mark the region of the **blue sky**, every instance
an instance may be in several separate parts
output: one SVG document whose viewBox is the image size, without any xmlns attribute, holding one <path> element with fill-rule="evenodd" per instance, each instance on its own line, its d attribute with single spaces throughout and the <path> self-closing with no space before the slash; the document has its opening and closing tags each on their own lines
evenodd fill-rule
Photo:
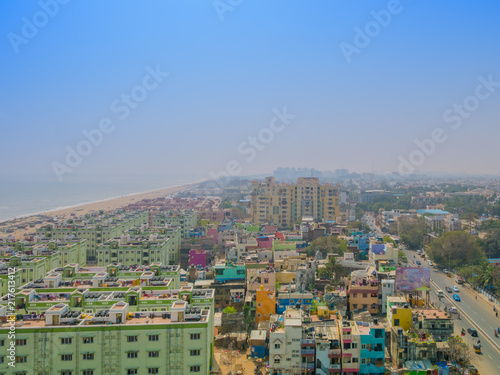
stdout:
<svg viewBox="0 0 500 375">
<path fill-rule="evenodd" d="M 314 167 L 321 170 L 345 167 L 357 171 L 396 171 L 417 147 L 415 140 L 429 139 L 436 128 L 442 129 L 447 140 L 435 145 L 416 170 L 499 174 L 499 115 L 500 87 L 481 88 L 489 97 L 478 101 L 456 129 L 442 118 L 445 112 L 474 94 L 481 77 L 500 83 L 500 3 L 494 1 L 472 2 L 376 1 L 365 2 L 339 1 L 180 0 L 172 1 L 124 2 L 72 1 L 54 6 L 55 0 L 36 2 L 1 1 L 0 6 L 0 85 L 0 118 L 2 138 L 0 174 L 12 176 L 45 176 L 56 181 L 58 177 L 124 175 L 193 174 L 201 177 L 227 169 L 227 162 L 236 161 L 239 174 L 269 173 L 277 166 Z M 268 134 L 270 121 L 283 109 L 296 116 L 266 144 L 262 144 L 251 161 L 237 150 L 250 137 Z M 68 148 L 75 150 L 85 138 L 81 131 L 98 129 L 102 119 L 110 119 L 113 129 L 71 166 L 67 162 Z M 121 120 L 111 104 L 135 90 L 147 96 Z M 151 69 L 169 73 L 152 90 L 139 89 Z M 355 45 L 356 30 L 369 32 L 373 33 L 368 46 Z M 347 62 L 340 46 L 342 42 L 358 49 Z M 375 25 L 373 12 L 391 16 L 385 25 Z M 219 16 L 215 5 L 228 11 Z"/>
</svg>

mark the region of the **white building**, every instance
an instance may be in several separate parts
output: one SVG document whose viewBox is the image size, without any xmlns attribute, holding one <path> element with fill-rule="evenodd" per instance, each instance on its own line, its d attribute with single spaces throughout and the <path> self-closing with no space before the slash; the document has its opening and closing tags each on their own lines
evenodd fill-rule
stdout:
<svg viewBox="0 0 500 375">
<path fill-rule="evenodd" d="M 387 298 L 391 296 L 394 296 L 395 288 L 395 280 L 393 279 L 383 279 L 381 285 L 381 310 L 382 314 L 386 314 L 387 312 Z"/>
<path fill-rule="evenodd" d="M 269 348 L 269 363 L 272 373 L 300 373 L 301 369 L 301 352 L 302 330 L 301 311 L 288 308 L 285 313 L 283 326 L 277 328 L 270 333 Z M 314 349 L 310 349 L 312 350 L 314 354 Z"/>
</svg>

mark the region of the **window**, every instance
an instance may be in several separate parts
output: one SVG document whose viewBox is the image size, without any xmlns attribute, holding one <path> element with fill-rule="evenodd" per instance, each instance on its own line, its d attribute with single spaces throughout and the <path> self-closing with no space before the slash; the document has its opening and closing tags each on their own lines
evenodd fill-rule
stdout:
<svg viewBox="0 0 500 375">
<path fill-rule="evenodd" d="M 361 364 L 366 364 L 366 359 L 364 358 L 361 359 Z"/>
<path fill-rule="evenodd" d="M 148 368 L 148 374 L 159 374 L 159 368 Z"/>
<path fill-rule="evenodd" d="M 133 358 L 137 358 L 138 356 L 138 352 L 136 351 L 132 352 L 127 352 L 127 358 L 131 359 Z"/>
<path fill-rule="evenodd" d="M 159 351 L 149 351 L 148 353 L 148 357 L 151 358 L 158 358 L 159 356 Z"/>
<path fill-rule="evenodd" d="M 16 363 L 26 363 L 27 361 L 27 356 L 16 356 L 15 359 Z"/>
<path fill-rule="evenodd" d="M 190 337 L 191 340 L 199 340 L 200 338 L 200 334 L 198 333 L 196 334 L 191 334 Z"/>
<path fill-rule="evenodd" d="M 83 370 L 82 375 L 94 375 L 94 371 L 92 370 Z"/>
<path fill-rule="evenodd" d="M 138 374 L 138 370 L 136 369 L 127 369 L 127 375 L 134 375 Z"/>
<path fill-rule="evenodd" d="M 361 347 L 362 350 L 366 349 L 366 344 L 362 344 Z"/>
<path fill-rule="evenodd" d="M 65 355 L 61 355 L 61 361 L 72 361 L 72 354 L 63 354 Z"/>
<path fill-rule="evenodd" d="M 159 335 L 149 335 L 148 338 L 149 341 L 159 341 Z"/>
<path fill-rule="evenodd" d="M 83 344 L 90 344 L 94 342 L 94 337 L 84 337 L 83 340 Z"/>
<path fill-rule="evenodd" d="M 352 363 L 358 363 L 359 362 L 359 358 L 353 357 L 352 359 Z"/>
<path fill-rule="evenodd" d="M 280 359 L 279 358 L 275 358 L 274 361 L 275 364 L 279 364 L 280 363 Z"/>
<path fill-rule="evenodd" d="M 138 340 L 138 336 L 127 336 L 127 342 L 137 342 Z"/>
<path fill-rule="evenodd" d="M 83 360 L 93 360 L 94 358 L 94 353 L 87 353 L 83 354 Z"/>
<path fill-rule="evenodd" d="M 72 375 L 72 371 L 67 370 L 65 371 L 61 371 L 61 373 L 59 374 L 64 375 Z"/>
<path fill-rule="evenodd" d="M 72 338 L 61 338 L 61 344 L 71 344 L 72 342 Z"/>
<path fill-rule="evenodd" d="M 190 366 L 190 372 L 200 372 L 200 366 Z"/>
<path fill-rule="evenodd" d="M 394 326 L 399 326 L 400 324 L 400 320 L 398 319 L 394 319 Z"/>
<path fill-rule="evenodd" d="M 353 309 L 357 309 L 358 304 L 357 306 L 357 304 L 353 304 Z"/>
<path fill-rule="evenodd" d="M 0 340 L 0 346 L 4 346 L 5 344 L 5 340 Z"/>
<path fill-rule="evenodd" d="M 25 339 L 16 339 L 15 341 L 15 345 L 18 346 L 25 346 L 27 344 L 27 340 Z"/>
<path fill-rule="evenodd" d="M 351 349 L 352 348 L 353 349 L 357 349 L 357 343 L 352 343 Z"/>
<path fill-rule="evenodd" d="M 200 354 L 200 350 L 190 350 L 190 356 L 199 356 Z"/>
<path fill-rule="evenodd" d="M 275 344 L 274 348 L 275 346 L 275 349 L 280 349 L 280 344 Z"/>
</svg>

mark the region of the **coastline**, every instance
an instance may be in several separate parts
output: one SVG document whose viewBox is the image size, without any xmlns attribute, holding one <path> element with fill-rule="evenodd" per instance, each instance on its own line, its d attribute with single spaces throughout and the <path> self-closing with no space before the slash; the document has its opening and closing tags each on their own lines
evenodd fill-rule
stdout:
<svg viewBox="0 0 500 375">
<path fill-rule="evenodd" d="M 123 196 L 113 197 L 97 201 L 53 209 L 37 213 L 29 214 L 6 220 L 0 222 L 0 237 L 13 235 L 17 239 L 22 239 L 25 234 L 33 232 L 44 223 L 31 225 L 40 220 L 40 216 L 53 218 L 56 217 L 63 218 L 71 216 L 72 212 L 79 216 L 91 212 L 102 210 L 107 211 L 118 209 L 144 199 L 153 199 L 163 197 L 193 188 L 204 180 L 200 180 L 192 183 L 172 186 L 143 192 L 129 194 Z M 15 226 L 29 226 L 26 228 L 12 228 L 12 233 L 3 233 L 3 230 L 14 225 Z"/>
</svg>

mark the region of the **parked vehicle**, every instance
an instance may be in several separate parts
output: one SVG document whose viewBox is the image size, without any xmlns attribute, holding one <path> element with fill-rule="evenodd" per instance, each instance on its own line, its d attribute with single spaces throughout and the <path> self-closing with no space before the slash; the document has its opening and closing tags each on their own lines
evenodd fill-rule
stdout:
<svg viewBox="0 0 500 375">
<path fill-rule="evenodd" d="M 439 297 L 444 297 L 444 294 L 442 290 L 436 290 L 436 295 Z"/>
<path fill-rule="evenodd" d="M 476 329 L 472 328 L 468 328 L 467 331 L 472 337 L 478 337 L 478 334 Z"/>
<path fill-rule="evenodd" d="M 421 265 L 421 261 L 419 260 L 417 260 L 416 263 L 419 267 Z"/>
<path fill-rule="evenodd" d="M 458 293 L 459 292 L 459 288 L 457 286 L 453 286 L 452 289 L 454 292 Z"/>
<path fill-rule="evenodd" d="M 463 284 L 464 282 L 464 280 L 459 276 L 458 275 L 455 279 L 455 282 L 458 284 Z"/>
<path fill-rule="evenodd" d="M 451 288 L 447 286 L 445 288 L 446 292 L 451 293 L 453 292 Z"/>
</svg>

